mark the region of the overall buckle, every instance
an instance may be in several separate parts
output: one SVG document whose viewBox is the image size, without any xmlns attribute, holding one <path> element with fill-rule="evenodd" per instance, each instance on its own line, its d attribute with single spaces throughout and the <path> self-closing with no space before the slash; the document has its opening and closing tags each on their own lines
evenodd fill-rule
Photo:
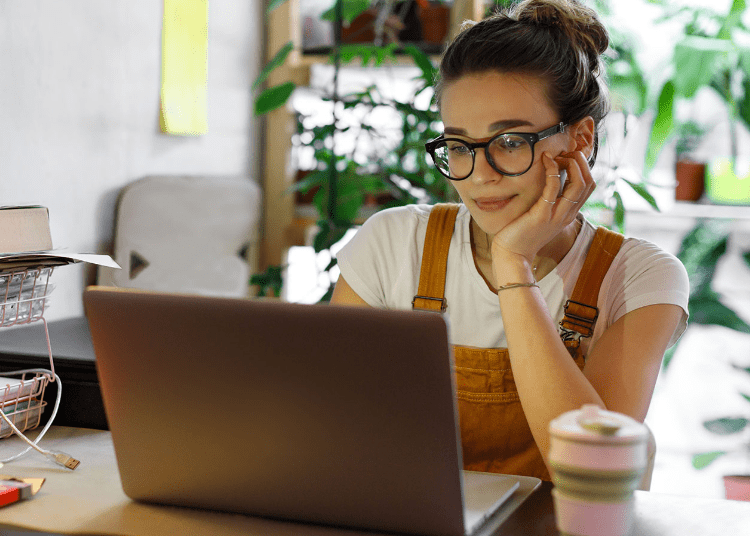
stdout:
<svg viewBox="0 0 750 536">
<path fill-rule="evenodd" d="M 430 309 L 417 308 L 416 303 L 416 299 L 421 299 L 441 302 L 440 313 L 445 312 L 447 308 L 447 300 L 444 298 L 437 298 L 428 296 L 416 295 L 415 296 L 412 301 L 412 309 L 428 310 L 429 311 Z"/>
</svg>

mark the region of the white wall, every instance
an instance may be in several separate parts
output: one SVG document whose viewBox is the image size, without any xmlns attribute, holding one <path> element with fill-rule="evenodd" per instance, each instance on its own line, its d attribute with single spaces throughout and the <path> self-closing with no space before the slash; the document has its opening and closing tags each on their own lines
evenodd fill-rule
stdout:
<svg viewBox="0 0 750 536">
<path fill-rule="evenodd" d="M 173 137 L 159 133 L 159 107 L 163 2 L 155 0 L 0 0 L 0 205 L 39 204 L 49 207 L 53 245 L 81 252 L 105 252 L 111 242 L 115 199 L 121 186 L 150 174 L 246 175 L 257 181 L 259 124 L 253 119 L 250 87 L 262 63 L 263 15 L 262 0 L 210 0 L 209 5 L 208 58 L 208 134 L 198 137 Z M 57 319 L 82 315 L 81 292 L 92 271 L 81 264 L 56 269 L 52 281 L 56 285 L 46 319 Z"/>
</svg>

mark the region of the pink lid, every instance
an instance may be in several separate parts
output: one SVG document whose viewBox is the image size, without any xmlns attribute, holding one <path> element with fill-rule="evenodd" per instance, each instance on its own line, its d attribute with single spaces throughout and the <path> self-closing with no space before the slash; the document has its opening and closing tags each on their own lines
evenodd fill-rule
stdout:
<svg viewBox="0 0 750 536">
<path fill-rule="evenodd" d="M 588 404 L 579 409 L 565 413 L 554 419 L 550 424 L 550 434 L 555 437 L 582 440 L 592 440 L 598 442 L 625 443 L 641 442 L 646 440 L 648 433 L 645 425 L 626 415 L 602 409 L 598 405 Z"/>
</svg>

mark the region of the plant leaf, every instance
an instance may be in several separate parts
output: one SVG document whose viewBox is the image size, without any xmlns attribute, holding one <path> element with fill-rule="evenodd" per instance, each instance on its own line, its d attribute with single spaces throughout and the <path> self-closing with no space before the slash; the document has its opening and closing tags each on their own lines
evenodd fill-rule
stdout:
<svg viewBox="0 0 750 536">
<path fill-rule="evenodd" d="M 741 432 L 748 424 L 748 419 L 741 417 L 732 418 L 728 417 L 722 418 L 703 422 L 703 425 L 708 431 L 720 435 L 729 435 Z"/>
<path fill-rule="evenodd" d="M 715 296 L 698 296 L 690 299 L 688 306 L 692 323 L 706 325 L 716 325 L 726 327 L 744 333 L 750 333 L 750 326 L 732 310 L 723 304 Z"/>
<path fill-rule="evenodd" d="M 746 8 L 746 0 L 734 0 L 732 5 L 717 36 L 720 39 L 731 40 L 733 30 L 742 24 L 742 16 Z"/>
<path fill-rule="evenodd" d="M 327 170 L 315 170 L 307 175 L 301 180 L 294 183 L 287 189 L 286 193 L 298 191 L 304 194 L 310 191 L 314 187 L 326 183 L 329 174 Z"/>
<path fill-rule="evenodd" d="M 296 87 L 293 82 L 288 81 L 284 83 L 267 89 L 259 95 L 255 102 L 255 115 L 257 116 L 265 114 L 284 105 Z"/>
<path fill-rule="evenodd" d="M 396 43 L 391 43 L 385 46 L 379 46 L 371 44 L 355 44 L 343 45 L 339 48 L 342 63 L 348 63 L 358 58 L 361 59 L 363 67 L 368 65 L 370 61 L 374 59 L 374 65 L 379 66 L 388 58 L 396 58 Z"/>
<path fill-rule="evenodd" d="M 750 395 L 749 395 L 745 393 L 740 393 L 740 394 L 746 401 L 750 402 Z"/>
<path fill-rule="evenodd" d="M 339 226 L 328 220 L 323 220 L 318 222 L 319 230 L 313 241 L 313 247 L 315 252 L 318 253 L 328 249 L 342 239 L 351 226 L 352 225 L 343 226 Z"/>
<path fill-rule="evenodd" d="M 724 451 L 716 451 L 712 452 L 697 454 L 693 456 L 692 464 L 695 469 L 703 469 L 709 465 L 719 457 L 727 453 Z"/>
<path fill-rule="evenodd" d="M 746 67 L 746 71 L 744 75 L 744 80 L 742 84 L 744 96 L 737 104 L 739 117 L 741 118 L 747 128 L 750 129 L 750 48 L 748 49 L 744 49 L 743 52 L 748 58 L 748 66 Z"/>
<path fill-rule="evenodd" d="M 700 88 L 708 86 L 714 75 L 726 65 L 732 45 L 730 41 L 698 36 L 689 36 L 675 46 L 674 59 L 675 63 L 675 74 L 673 80 L 676 94 L 686 98 L 692 98 Z"/>
<path fill-rule="evenodd" d="M 634 183 L 628 180 L 623 178 L 624 181 L 637 193 L 653 207 L 656 211 L 660 212 L 660 208 L 658 206 L 654 197 L 648 191 L 643 183 Z"/>
<path fill-rule="evenodd" d="M 675 354 L 677 348 L 679 344 L 679 340 L 678 343 L 676 343 L 665 351 L 662 362 L 662 367 L 665 371 L 668 368 Z"/>
<path fill-rule="evenodd" d="M 624 204 L 621 195 L 616 190 L 613 195 L 616 204 L 613 213 L 615 229 L 620 233 L 624 232 L 624 225 L 625 213 Z"/>
<path fill-rule="evenodd" d="M 284 4 L 287 0 L 269 0 L 269 2 L 266 9 L 266 15 L 270 14 L 273 11 L 280 6 Z"/>
<path fill-rule="evenodd" d="M 280 297 L 283 284 L 283 266 L 273 265 L 268 267 L 265 272 L 252 275 L 249 282 L 250 284 L 259 286 L 259 295 L 266 296 L 268 291 L 270 289 L 275 297 Z"/>
<path fill-rule="evenodd" d="M 293 44 L 290 40 L 280 49 L 262 70 L 261 72 L 253 83 L 252 88 L 254 90 L 264 82 L 266 81 L 271 72 L 279 66 L 283 64 L 289 54 L 293 49 Z"/>
<path fill-rule="evenodd" d="M 426 85 L 433 85 L 434 83 L 437 70 L 430 59 L 428 55 L 418 48 L 413 45 L 404 46 L 404 51 L 409 54 L 417 66 L 422 72 L 422 78 L 425 82 Z"/>
<path fill-rule="evenodd" d="M 690 297 L 703 296 L 701 297 L 712 296 L 711 289 L 711 284 L 718 261 L 726 253 L 728 235 L 723 223 L 712 220 L 701 220 L 683 239 L 677 256 L 685 265 L 690 281 Z"/>
<path fill-rule="evenodd" d="M 320 15 L 320 19 L 335 22 L 336 14 L 336 2 L 342 2 L 342 17 L 344 22 L 350 23 L 359 15 L 369 8 L 370 4 L 370 0 L 335 0 L 332 7 Z"/>
<path fill-rule="evenodd" d="M 644 165 L 646 172 L 650 171 L 654 166 L 663 146 L 666 142 L 674 127 L 674 104 L 675 88 L 674 84 L 670 79 L 663 87 L 660 93 L 658 101 L 658 110 L 652 128 L 648 144 L 648 147 Z"/>
</svg>

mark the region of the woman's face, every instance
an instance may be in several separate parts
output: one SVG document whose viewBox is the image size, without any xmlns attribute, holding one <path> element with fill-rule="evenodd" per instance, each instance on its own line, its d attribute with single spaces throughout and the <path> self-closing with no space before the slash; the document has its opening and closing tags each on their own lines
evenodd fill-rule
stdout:
<svg viewBox="0 0 750 536">
<path fill-rule="evenodd" d="M 545 81 L 532 75 L 486 72 L 465 76 L 449 84 L 444 88 L 441 100 L 441 113 L 446 137 L 457 138 L 469 141 L 484 140 L 503 132 L 519 132 L 536 133 L 555 125 L 561 121 L 545 96 Z M 553 157 L 576 148 L 569 134 L 563 132 L 539 141 L 534 148 L 534 159 L 530 170 L 519 176 L 504 176 L 490 166 L 482 149 L 476 149 L 474 170 L 469 177 L 461 181 L 451 181 L 473 218 L 482 230 L 492 236 L 531 208 L 541 195 L 546 179 L 546 171 L 541 159 L 542 152 L 547 152 Z"/>
</svg>

